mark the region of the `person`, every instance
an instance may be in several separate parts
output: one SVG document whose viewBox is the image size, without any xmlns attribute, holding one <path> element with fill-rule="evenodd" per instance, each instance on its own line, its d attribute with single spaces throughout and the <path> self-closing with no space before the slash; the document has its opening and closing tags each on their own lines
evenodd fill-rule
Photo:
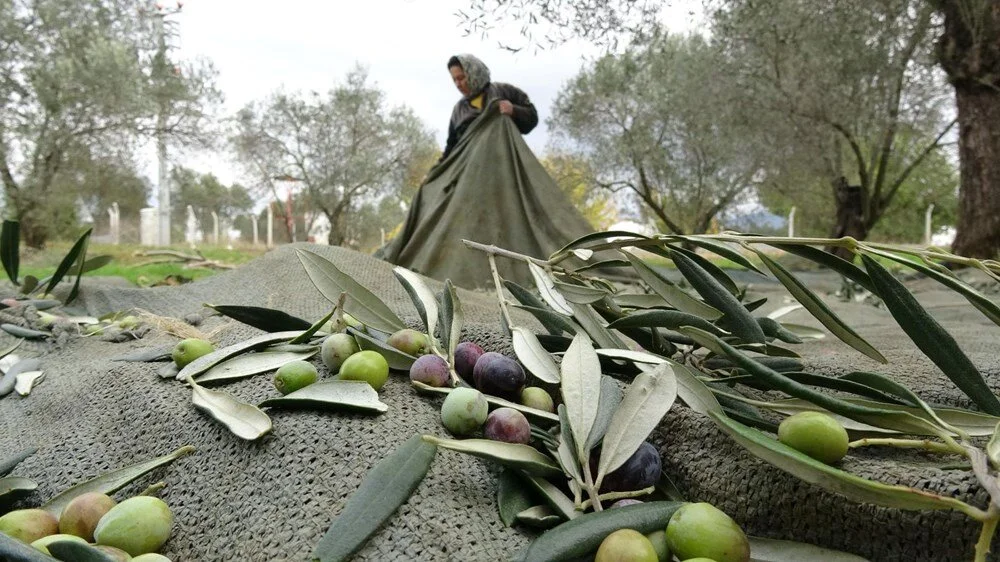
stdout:
<svg viewBox="0 0 1000 562">
<path fill-rule="evenodd" d="M 453 109 L 448 128 L 448 138 L 441 158 L 430 170 L 412 201 L 405 221 L 397 235 L 375 253 L 377 257 L 441 281 L 450 280 L 457 286 L 472 289 L 492 286 L 493 280 L 489 261 L 484 254 L 467 248 L 464 240 L 495 246 L 534 257 L 545 257 L 571 241 L 593 230 L 530 150 L 523 137 L 538 125 L 538 112 L 526 93 L 513 85 L 492 81 L 488 67 L 474 55 L 460 54 L 450 58 L 447 65 L 452 81 L 462 96 Z M 529 268 L 524 263 L 503 259 L 497 263 L 498 272 L 505 279 L 525 286 L 533 282 Z"/>
<path fill-rule="evenodd" d="M 449 122 L 447 142 L 439 162 L 444 161 L 450 154 L 468 127 L 492 101 L 496 101 L 500 113 L 511 118 L 522 135 L 526 135 L 538 125 L 538 113 L 526 93 L 514 86 L 506 83 L 492 82 L 489 69 L 480 59 L 470 54 L 462 54 L 450 57 L 447 66 L 455 85 L 463 97 L 455 105 Z"/>
</svg>

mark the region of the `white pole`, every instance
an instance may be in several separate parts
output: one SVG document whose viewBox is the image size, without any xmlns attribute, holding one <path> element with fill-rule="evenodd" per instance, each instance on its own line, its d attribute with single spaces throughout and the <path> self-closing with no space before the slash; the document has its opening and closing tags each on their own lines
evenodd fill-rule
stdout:
<svg viewBox="0 0 1000 562">
<path fill-rule="evenodd" d="M 788 237 L 794 237 L 794 223 L 796 211 L 796 207 L 793 206 L 789 212 L 788 217 Z"/>
<path fill-rule="evenodd" d="M 273 248 L 273 210 L 271 205 L 269 204 L 267 208 L 267 248 Z"/>
<path fill-rule="evenodd" d="M 925 214 L 924 237 L 924 244 L 929 246 L 932 242 L 932 216 L 935 205 L 932 202 L 927 209 Z"/>
<path fill-rule="evenodd" d="M 218 214 L 214 211 L 212 211 L 213 225 L 213 239 L 215 246 L 220 244 L 219 219 Z"/>
<path fill-rule="evenodd" d="M 112 240 L 114 245 L 120 245 L 120 209 L 117 202 L 113 202 L 112 205 L 113 214 L 112 227 Z"/>
<path fill-rule="evenodd" d="M 256 214 L 250 214 L 250 218 L 252 223 L 253 235 L 253 246 L 255 247 L 259 244 L 258 233 L 258 219 Z"/>
</svg>

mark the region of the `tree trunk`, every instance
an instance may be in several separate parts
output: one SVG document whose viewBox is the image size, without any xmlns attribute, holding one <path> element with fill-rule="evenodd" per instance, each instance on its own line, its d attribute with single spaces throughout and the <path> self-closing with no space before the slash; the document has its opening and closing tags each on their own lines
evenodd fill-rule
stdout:
<svg viewBox="0 0 1000 562">
<path fill-rule="evenodd" d="M 959 217 L 953 251 L 964 256 L 983 258 L 994 258 L 1000 249 L 1000 3 L 995 0 L 936 0 L 936 5 L 944 17 L 944 29 L 937 46 L 938 59 L 955 89 L 959 128 L 959 151 L 961 170 L 959 201 Z"/>
<path fill-rule="evenodd" d="M 980 86 L 956 86 L 956 96 L 959 124 L 959 153 L 961 165 L 961 183 L 957 232 L 952 251 L 963 256 L 982 258 L 995 258 L 1000 248 L 1000 92 Z"/>
<path fill-rule="evenodd" d="M 864 203 L 860 186 L 851 186 L 845 177 L 841 176 L 832 182 L 836 206 L 836 222 L 831 233 L 831 238 L 838 238 L 848 236 L 860 240 L 866 239 L 870 229 L 864 218 Z M 853 261 L 854 254 L 849 250 L 841 247 L 833 247 L 826 250 L 848 261 Z"/>
</svg>

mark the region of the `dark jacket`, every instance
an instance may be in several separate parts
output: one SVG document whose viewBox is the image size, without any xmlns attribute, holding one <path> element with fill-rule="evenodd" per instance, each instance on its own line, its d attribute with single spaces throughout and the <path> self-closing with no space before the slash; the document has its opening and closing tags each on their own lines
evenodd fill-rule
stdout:
<svg viewBox="0 0 1000 562">
<path fill-rule="evenodd" d="M 513 113 L 511 117 L 521 134 L 528 134 L 538 123 L 537 111 L 525 92 L 510 84 L 491 82 L 484 89 L 484 98 L 482 107 L 486 108 L 493 100 L 506 100 L 511 102 L 513 106 Z M 448 156 L 471 122 L 481 114 L 481 110 L 471 106 L 468 99 L 463 98 L 456 105 L 453 111 L 449 125 L 448 137 L 444 151 L 439 162 L 444 160 Z"/>
</svg>

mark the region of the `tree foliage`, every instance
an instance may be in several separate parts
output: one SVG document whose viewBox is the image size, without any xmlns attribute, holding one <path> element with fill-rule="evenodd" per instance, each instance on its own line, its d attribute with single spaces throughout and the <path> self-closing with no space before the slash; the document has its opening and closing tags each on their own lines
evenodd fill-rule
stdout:
<svg viewBox="0 0 1000 562">
<path fill-rule="evenodd" d="M 649 214 L 673 233 L 704 233 L 716 215 L 756 187 L 758 171 L 762 164 L 754 129 L 735 101 L 731 90 L 721 71 L 721 53 L 700 37 L 686 38 L 657 33 L 648 43 L 628 49 L 623 54 L 605 56 L 574 78 L 557 97 L 550 124 L 558 140 L 569 150 L 581 150 L 595 173 L 598 186 L 631 199 L 638 214 Z"/>
<path fill-rule="evenodd" d="M 258 190 L 279 201 L 285 194 L 278 193 L 277 178 L 293 178 L 302 188 L 300 202 L 307 208 L 322 212 L 332 224 L 328 242 L 337 245 L 346 241 L 359 208 L 401 190 L 409 176 L 412 180 L 414 162 L 423 161 L 434 148 L 432 136 L 410 109 L 404 107 L 388 108 L 385 99 L 385 94 L 368 80 L 367 72 L 358 66 L 327 93 L 276 93 L 261 101 L 249 104 L 236 115 L 231 145 L 237 159 Z"/>
<path fill-rule="evenodd" d="M 833 236 L 849 235 L 863 240 L 881 219 L 913 174 L 942 144 L 954 123 L 947 114 L 948 92 L 941 73 L 933 65 L 933 8 L 923 0 L 890 0 L 857 5 L 831 1 L 805 4 L 794 0 L 721 0 L 714 16 L 714 36 L 730 58 L 741 88 L 754 110 L 766 114 L 778 127 L 768 127 L 774 158 L 769 162 L 767 183 L 788 191 L 808 176 L 827 179 L 827 186 L 843 177 L 860 188 L 861 209 L 857 229 L 836 223 Z"/>
<path fill-rule="evenodd" d="M 159 131 L 180 145 L 206 140 L 211 106 L 221 98 L 214 86 L 215 70 L 206 62 L 180 63 L 158 55 L 153 29 L 155 16 L 136 10 L 135 3 L 122 0 L 0 0 L 0 169 L 8 215 L 19 218 L 26 244 L 40 247 L 53 233 L 52 212 L 65 212 L 52 206 L 54 187 L 62 174 L 72 171 L 73 157 L 84 150 L 95 158 L 112 159 Z M 169 117 L 159 127 L 155 118 L 159 111 L 166 111 Z"/>
<path fill-rule="evenodd" d="M 184 167 L 177 167 L 172 170 L 171 176 L 173 192 L 171 197 L 172 209 L 171 221 L 177 238 L 183 239 L 187 221 L 187 207 L 190 206 L 194 212 L 201 230 L 207 233 L 211 232 L 213 225 L 213 211 L 220 219 L 220 229 L 223 224 L 234 224 L 237 218 L 252 211 L 255 202 L 246 188 L 238 184 L 227 186 L 221 183 L 217 177 L 210 173 L 200 173 Z"/>
<path fill-rule="evenodd" d="M 593 168 L 587 161 L 571 154 L 562 154 L 556 153 L 547 155 L 541 162 L 549 174 L 564 193 L 566 193 L 573 204 L 582 214 L 595 230 L 608 230 L 618 219 L 618 212 L 611 194 L 598 186 Z"/>
</svg>

